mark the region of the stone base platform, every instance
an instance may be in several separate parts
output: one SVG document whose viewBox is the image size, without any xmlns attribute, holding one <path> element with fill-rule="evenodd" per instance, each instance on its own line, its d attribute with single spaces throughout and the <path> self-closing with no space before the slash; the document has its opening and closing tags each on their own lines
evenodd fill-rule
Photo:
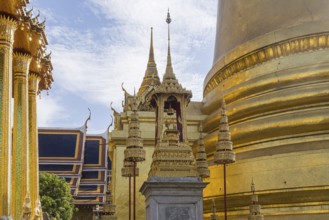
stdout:
<svg viewBox="0 0 329 220">
<path fill-rule="evenodd" d="M 201 178 L 195 177 L 150 177 L 143 184 L 140 191 L 146 198 L 146 220 L 203 220 L 203 190 L 208 183 L 202 182 Z"/>
</svg>

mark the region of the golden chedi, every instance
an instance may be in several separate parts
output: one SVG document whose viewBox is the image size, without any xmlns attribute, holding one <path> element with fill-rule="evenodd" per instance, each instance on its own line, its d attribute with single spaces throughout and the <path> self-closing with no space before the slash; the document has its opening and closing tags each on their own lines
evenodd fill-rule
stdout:
<svg viewBox="0 0 329 220">
<path fill-rule="evenodd" d="M 329 219 L 328 169 L 329 145 L 329 73 L 329 30 L 329 5 L 327 1 L 317 0 L 308 1 L 296 0 L 279 1 L 267 0 L 218 0 L 217 31 L 213 66 L 204 80 L 204 94 L 202 112 L 208 116 L 203 122 L 204 132 L 208 133 L 204 138 L 208 160 L 213 160 L 212 154 L 216 151 L 218 124 L 221 118 L 218 107 L 224 96 L 227 106 L 227 113 L 237 162 L 227 167 L 228 201 L 228 219 L 239 219 L 239 217 L 248 215 L 247 208 L 249 204 L 248 191 L 246 182 L 253 176 L 257 176 L 257 185 L 262 194 L 262 209 L 266 217 L 274 220 L 285 218 L 292 220 Z M 210 166 L 212 180 L 204 191 L 205 201 L 205 218 L 211 214 L 211 198 L 222 199 L 223 191 L 217 186 L 223 179 L 223 172 L 220 166 Z M 218 203 L 220 211 L 223 206 Z"/>
</svg>

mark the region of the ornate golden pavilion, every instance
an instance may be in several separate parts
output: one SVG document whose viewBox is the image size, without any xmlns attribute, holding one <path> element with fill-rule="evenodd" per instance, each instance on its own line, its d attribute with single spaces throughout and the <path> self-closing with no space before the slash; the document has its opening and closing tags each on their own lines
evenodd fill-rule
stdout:
<svg viewBox="0 0 329 220">
<path fill-rule="evenodd" d="M 213 67 L 205 77 L 203 100 L 199 102 L 191 101 L 186 110 L 186 129 L 181 131 L 194 152 L 202 152 L 198 143 L 200 122 L 203 129 L 202 137 L 211 175 L 203 180 L 209 183 L 204 191 L 204 219 L 216 219 L 216 214 L 223 217 L 223 168 L 213 162 L 218 140 L 218 132 L 221 116 L 221 105 L 223 98 L 226 103 L 227 114 L 237 163 L 227 165 L 227 197 L 228 219 L 287 219 L 292 220 L 329 219 L 329 113 L 329 2 L 320 0 L 305 1 L 301 0 L 276 1 L 272 0 L 218 0 L 217 32 Z M 151 167 L 153 152 L 157 142 L 158 128 L 154 127 L 158 119 L 154 111 L 154 93 L 160 88 L 166 77 L 160 83 L 153 50 L 153 37 L 151 36 L 150 52 L 144 78 L 137 95 L 140 128 L 147 160 L 139 165 L 139 176 L 137 180 L 137 189 L 146 180 Z M 113 109 L 115 118 L 115 128 L 110 134 L 110 155 L 113 161 L 112 174 L 112 191 L 117 209 L 118 219 L 128 219 L 128 181 L 121 174 L 131 112 L 132 95 L 124 89 L 123 112 L 118 112 Z M 137 219 L 145 219 L 144 198 L 140 193 L 137 197 Z M 250 193 L 250 183 L 252 179 L 257 183 L 257 196 L 254 185 Z M 169 106 L 165 106 L 164 112 L 168 111 Z M 262 213 L 258 204 L 262 205 Z"/>
<path fill-rule="evenodd" d="M 32 10 L 26 11 L 26 5 L 30 2 L 27 0 L 12 0 L 8 1 L 2 0 L 0 6 L 0 119 L 1 123 L 0 134 L 0 216 L 12 217 L 12 219 L 20 219 L 23 217 L 41 218 L 41 212 L 38 191 L 38 139 L 36 111 L 36 95 L 42 91 L 50 89 L 52 81 L 52 66 L 49 54 L 45 54 L 47 42 L 45 31 L 45 21 L 39 21 L 39 15 L 33 16 Z M 12 97 L 14 101 L 13 108 L 11 102 Z M 12 110 L 14 114 L 12 118 Z M 13 128 L 11 123 L 13 120 Z"/>
</svg>

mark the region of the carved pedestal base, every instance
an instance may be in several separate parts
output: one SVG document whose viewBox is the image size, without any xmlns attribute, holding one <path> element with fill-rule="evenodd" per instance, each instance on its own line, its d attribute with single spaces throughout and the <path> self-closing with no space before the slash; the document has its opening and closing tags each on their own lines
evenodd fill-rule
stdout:
<svg viewBox="0 0 329 220">
<path fill-rule="evenodd" d="M 147 181 L 143 183 L 140 192 L 146 197 L 146 220 L 165 220 L 169 219 L 174 220 L 203 220 L 203 203 L 202 198 L 203 190 L 208 183 L 202 182 L 200 178 L 196 177 L 149 177 Z"/>
</svg>

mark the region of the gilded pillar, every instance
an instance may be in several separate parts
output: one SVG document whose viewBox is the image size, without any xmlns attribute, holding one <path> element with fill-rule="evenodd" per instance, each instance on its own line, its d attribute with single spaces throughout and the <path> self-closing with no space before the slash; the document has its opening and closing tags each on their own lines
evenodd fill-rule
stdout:
<svg viewBox="0 0 329 220">
<path fill-rule="evenodd" d="M 10 216 L 10 185 L 11 162 L 10 158 L 11 152 L 11 108 L 12 80 L 12 52 L 14 35 L 16 28 L 16 22 L 4 16 L 0 15 L 0 119 L 1 123 L 0 130 L 0 176 L 1 174 L 0 183 L 0 216 Z"/>
<path fill-rule="evenodd" d="M 36 212 L 37 200 L 39 196 L 39 170 L 38 163 L 39 165 L 38 154 L 38 141 L 37 118 L 37 102 L 36 98 L 38 90 L 38 86 L 40 79 L 38 75 L 30 72 L 28 79 L 28 101 L 29 135 L 29 169 L 28 173 L 29 179 L 29 190 L 31 198 L 32 212 Z M 36 213 L 32 213 L 33 217 Z"/>
<path fill-rule="evenodd" d="M 28 175 L 29 153 L 28 146 L 29 142 L 28 141 L 28 81 L 27 77 L 28 77 L 29 66 L 32 58 L 28 55 L 19 53 L 14 53 L 13 58 L 14 87 L 14 115 L 13 138 L 12 168 L 12 209 L 13 219 L 20 219 L 22 215 L 24 200 L 27 194 L 28 190 L 28 182 L 29 184 Z"/>
</svg>

